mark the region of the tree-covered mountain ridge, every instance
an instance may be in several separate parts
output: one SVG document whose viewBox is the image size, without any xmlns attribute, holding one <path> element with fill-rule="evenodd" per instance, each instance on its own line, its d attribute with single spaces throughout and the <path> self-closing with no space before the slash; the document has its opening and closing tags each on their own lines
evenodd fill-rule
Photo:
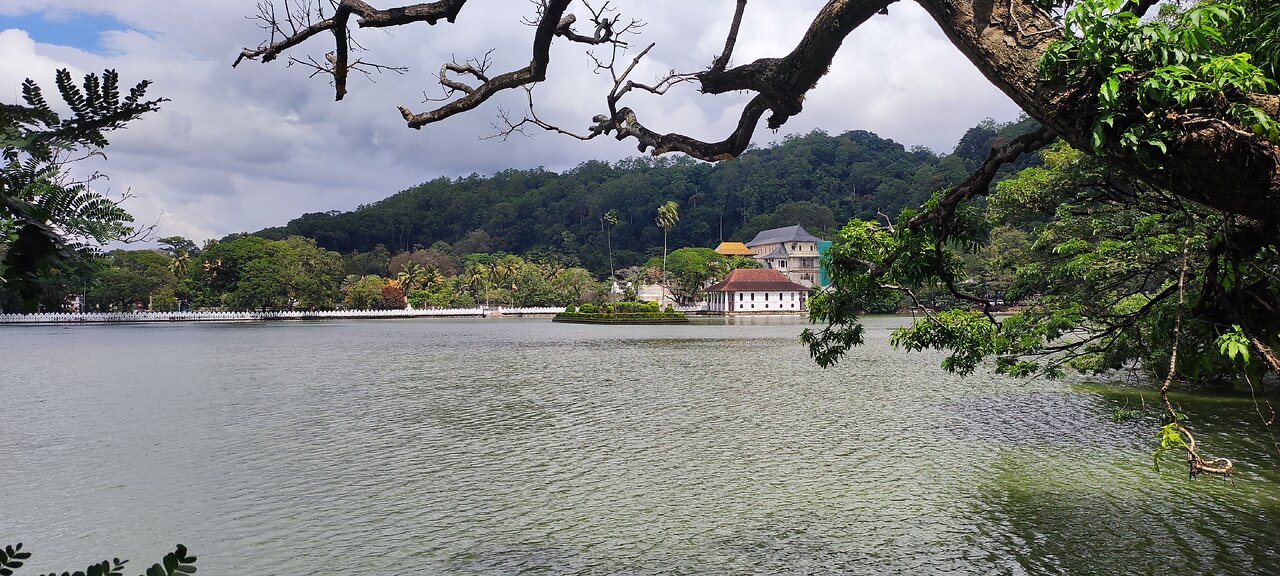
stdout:
<svg viewBox="0 0 1280 576">
<path fill-rule="evenodd" d="M 988 119 L 968 130 L 951 154 L 940 155 L 921 147 L 908 147 L 865 130 L 856 130 L 833 136 L 821 131 L 787 136 L 767 147 L 751 149 L 735 160 L 712 164 L 681 158 L 632 157 L 616 162 L 588 161 L 561 173 L 541 169 L 507 169 L 491 175 L 433 179 L 349 212 L 307 213 L 283 226 L 263 230 L 254 234 L 277 240 L 296 234 L 314 239 L 320 247 L 344 253 L 372 251 L 381 244 L 393 253 L 445 242 L 458 253 L 502 251 L 518 254 L 537 252 L 559 254 L 578 261 L 596 273 L 607 273 L 606 233 L 618 268 L 640 263 L 661 249 L 663 232 L 655 223 L 657 207 L 670 199 L 679 205 L 679 222 L 670 232 L 670 246 L 714 246 L 722 240 L 748 240 L 760 230 L 799 223 L 819 235 L 829 236 L 851 218 L 875 218 L 924 201 L 931 193 L 965 178 L 993 146 L 1028 129 L 1030 121 L 999 123 Z M 603 217 L 609 210 L 617 210 L 618 225 L 608 225 Z"/>
</svg>

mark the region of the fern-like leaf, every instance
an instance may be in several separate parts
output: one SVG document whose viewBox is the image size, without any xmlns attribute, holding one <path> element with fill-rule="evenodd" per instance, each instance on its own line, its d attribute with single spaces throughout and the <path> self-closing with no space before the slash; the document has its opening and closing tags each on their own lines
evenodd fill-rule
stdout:
<svg viewBox="0 0 1280 576">
<path fill-rule="evenodd" d="M 0 550 L 0 576 L 11 576 L 14 570 L 22 566 L 25 560 L 30 557 L 30 553 L 20 551 L 23 545 L 19 543 L 15 545 L 9 545 Z"/>
<path fill-rule="evenodd" d="M 189 556 L 187 548 L 179 543 L 175 551 L 166 555 L 160 563 L 155 564 L 145 572 L 145 576 L 172 576 L 176 574 L 192 574 L 196 572 L 196 568 L 194 565 L 197 559 L 195 556 Z"/>
<path fill-rule="evenodd" d="M 86 104 L 86 99 L 83 93 L 74 83 L 69 72 L 65 69 L 58 69 L 55 74 L 55 83 L 62 97 L 76 117 L 83 117 L 88 115 L 89 111 Z"/>
</svg>

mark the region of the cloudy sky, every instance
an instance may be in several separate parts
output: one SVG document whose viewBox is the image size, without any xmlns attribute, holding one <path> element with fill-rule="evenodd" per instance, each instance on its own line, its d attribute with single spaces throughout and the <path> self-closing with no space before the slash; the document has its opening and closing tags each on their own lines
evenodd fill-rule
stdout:
<svg viewBox="0 0 1280 576">
<path fill-rule="evenodd" d="M 328 82 L 286 62 L 231 64 L 242 47 L 257 45 L 265 36 L 248 17 L 258 13 L 255 0 L 0 0 L 0 102 L 18 102 L 20 81 L 32 77 L 53 94 L 53 70 L 68 67 L 75 75 L 117 68 L 125 85 L 152 79 L 151 96 L 171 99 L 161 109 L 113 136 L 105 159 L 84 167 L 110 175 L 100 188 L 133 196 L 125 206 L 143 223 L 157 223 L 157 236 L 176 234 L 199 240 L 276 225 L 309 211 L 349 210 L 433 178 L 542 166 L 559 172 L 589 159 L 616 160 L 635 153 L 634 142 L 608 138 L 582 142 L 546 133 L 490 140 L 499 107 L 520 111 L 524 92 L 495 97 L 479 109 L 417 131 L 406 128 L 395 106 L 424 110 L 423 95 L 441 96 L 433 74 L 445 60 L 478 57 L 493 48 L 493 74 L 527 65 L 531 30 L 519 22 L 534 12 L 528 0 L 471 0 L 454 25 L 416 25 L 388 30 L 357 30 L 354 37 L 369 49 L 366 60 L 410 68 L 405 75 L 352 76 L 347 97 L 336 103 Z M 904 1 L 852 33 L 829 72 L 807 99 L 804 111 L 776 134 L 760 128 L 754 140 L 763 146 L 787 133 L 865 129 L 900 142 L 948 153 L 965 130 L 985 117 L 1012 120 L 1018 110 L 951 47 L 922 9 Z M 634 77 L 647 82 L 668 69 L 692 71 L 704 68 L 720 50 L 734 7 L 733 0 L 615 1 L 624 19 L 637 18 L 647 23 L 633 44 L 657 43 Z M 535 90 L 540 117 L 577 130 L 603 109 L 606 79 L 593 73 L 583 45 L 555 42 L 548 81 Z M 747 95 L 702 96 L 689 86 L 660 97 L 637 96 L 626 101 L 652 129 L 718 140 L 729 134 Z M 822 3 L 810 0 L 756 0 L 748 5 L 734 63 L 784 54 L 792 48 Z M 328 34 L 311 39 L 294 56 L 322 56 L 333 47 Z M 586 14 L 580 5 L 573 6 L 582 22 Z"/>
</svg>

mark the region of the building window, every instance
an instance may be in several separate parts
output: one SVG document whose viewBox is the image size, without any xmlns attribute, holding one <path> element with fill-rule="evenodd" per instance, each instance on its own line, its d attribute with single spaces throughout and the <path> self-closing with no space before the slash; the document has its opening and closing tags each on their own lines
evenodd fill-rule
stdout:
<svg viewBox="0 0 1280 576">
<path fill-rule="evenodd" d="M 791 294 L 791 300 L 793 300 L 793 302 L 796 298 L 796 294 L 797 293 L 793 292 Z"/>
<path fill-rule="evenodd" d="M 740 303 L 743 299 L 743 295 L 740 291 L 738 294 L 738 301 L 740 301 Z"/>
<path fill-rule="evenodd" d="M 787 266 L 787 262 L 786 260 L 782 260 L 780 261 L 779 262 L 779 268 L 784 268 Z"/>
<path fill-rule="evenodd" d="M 769 297 L 769 294 L 766 292 L 764 295 L 764 300 L 767 301 L 768 301 Z"/>
<path fill-rule="evenodd" d="M 755 294 L 753 291 L 751 294 L 751 301 L 753 301 L 754 303 L 755 298 Z M 753 306 L 754 308 L 754 305 Z"/>
</svg>

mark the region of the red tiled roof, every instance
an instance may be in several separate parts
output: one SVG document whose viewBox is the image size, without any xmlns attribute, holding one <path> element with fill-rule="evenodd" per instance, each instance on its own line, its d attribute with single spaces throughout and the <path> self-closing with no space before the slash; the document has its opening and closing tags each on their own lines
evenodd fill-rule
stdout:
<svg viewBox="0 0 1280 576">
<path fill-rule="evenodd" d="M 791 281 L 780 271 L 776 269 L 738 269 L 730 272 L 726 279 L 709 287 L 705 291 L 709 292 L 728 291 L 809 291 L 810 289 Z"/>
</svg>

